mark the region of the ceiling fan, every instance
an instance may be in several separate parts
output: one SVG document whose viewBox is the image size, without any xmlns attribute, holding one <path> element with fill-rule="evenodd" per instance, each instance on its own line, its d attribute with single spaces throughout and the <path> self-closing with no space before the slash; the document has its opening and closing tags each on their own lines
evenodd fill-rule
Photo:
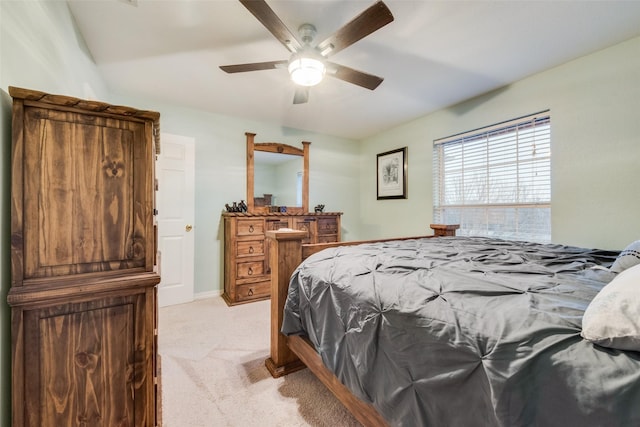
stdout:
<svg viewBox="0 0 640 427">
<path fill-rule="evenodd" d="M 309 87 L 316 85 L 327 75 L 372 90 L 379 86 L 383 78 L 328 61 L 328 57 L 342 50 L 393 21 L 394 18 L 387 6 L 380 0 L 365 10 L 325 40 L 315 45 L 311 45 L 317 29 L 311 24 L 305 23 L 298 28 L 300 40 L 289 30 L 264 0 L 239 0 L 292 54 L 289 60 L 263 62 L 220 66 L 222 70 L 228 73 L 234 73 L 283 68 L 287 68 L 291 78 L 297 85 L 293 103 L 299 104 L 308 102 Z"/>
</svg>

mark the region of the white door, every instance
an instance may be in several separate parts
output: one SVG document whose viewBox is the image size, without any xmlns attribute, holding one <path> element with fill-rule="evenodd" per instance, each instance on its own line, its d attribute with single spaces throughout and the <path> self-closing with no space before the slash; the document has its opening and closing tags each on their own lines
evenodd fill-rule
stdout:
<svg viewBox="0 0 640 427">
<path fill-rule="evenodd" d="M 160 307 L 193 301 L 194 295 L 194 237 L 196 231 L 194 221 L 195 142 L 193 138 L 163 133 L 161 137 L 161 152 L 157 159 L 156 174 L 158 180 L 157 203 L 158 239 L 159 261 L 161 280 L 158 290 L 158 302 Z"/>
</svg>

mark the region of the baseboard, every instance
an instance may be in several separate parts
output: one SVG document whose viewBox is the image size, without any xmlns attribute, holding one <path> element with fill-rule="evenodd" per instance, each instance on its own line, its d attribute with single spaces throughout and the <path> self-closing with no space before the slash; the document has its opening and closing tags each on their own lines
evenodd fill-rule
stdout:
<svg viewBox="0 0 640 427">
<path fill-rule="evenodd" d="M 221 290 L 215 290 L 217 291 L 213 291 L 199 292 L 194 294 L 194 300 L 209 299 L 207 298 L 219 297 L 223 294 Z"/>
</svg>

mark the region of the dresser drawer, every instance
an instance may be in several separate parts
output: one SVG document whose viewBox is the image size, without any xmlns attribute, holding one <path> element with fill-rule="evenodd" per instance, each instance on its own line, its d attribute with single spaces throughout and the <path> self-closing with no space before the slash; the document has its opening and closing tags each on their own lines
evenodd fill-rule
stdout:
<svg viewBox="0 0 640 427">
<path fill-rule="evenodd" d="M 252 284 L 238 285 L 236 288 L 236 301 L 250 300 L 252 299 L 270 297 L 270 292 L 271 284 L 269 280 L 266 281 L 253 283 Z"/>
<path fill-rule="evenodd" d="M 236 241 L 236 255 L 239 257 L 254 256 L 264 255 L 265 240 L 247 240 L 245 241 Z"/>
<path fill-rule="evenodd" d="M 255 236 L 264 236 L 264 219 L 241 219 L 237 221 L 237 235 L 240 236 L 254 235 Z"/>
<path fill-rule="evenodd" d="M 332 217 L 327 218 L 318 218 L 317 222 L 318 226 L 318 234 L 337 234 L 338 230 L 337 229 L 337 220 Z"/>
<path fill-rule="evenodd" d="M 327 243 L 341 241 L 340 213 L 317 213 L 295 211 L 287 213 L 267 213 L 263 215 L 257 213 L 224 213 L 224 291 L 222 295 L 228 305 L 247 303 L 267 299 L 270 295 L 270 277 L 271 273 L 270 258 L 270 242 L 265 235 L 267 231 L 285 228 L 305 231 L 308 235 L 303 239 L 303 243 Z"/>
<path fill-rule="evenodd" d="M 236 278 L 241 279 L 251 278 L 255 276 L 259 276 L 265 274 L 263 261 L 250 261 L 248 262 L 238 262 L 236 265 Z"/>
<path fill-rule="evenodd" d="M 337 234 L 321 234 L 317 236 L 317 243 L 331 243 L 338 242 Z"/>
<path fill-rule="evenodd" d="M 316 219 L 312 217 L 303 217 L 299 218 L 295 218 L 293 221 L 293 228 L 296 230 L 305 231 L 308 233 L 307 237 L 302 240 L 302 244 L 315 243 L 316 239 L 315 237 L 316 231 Z"/>
<path fill-rule="evenodd" d="M 290 226 L 289 220 L 285 218 L 286 219 L 266 219 L 266 229 L 269 230 L 277 230 L 283 228 L 289 228 Z"/>
</svg>

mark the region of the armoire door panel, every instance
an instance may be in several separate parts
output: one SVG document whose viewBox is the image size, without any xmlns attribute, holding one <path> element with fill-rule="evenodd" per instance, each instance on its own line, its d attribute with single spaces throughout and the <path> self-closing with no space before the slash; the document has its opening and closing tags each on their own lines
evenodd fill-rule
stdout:
<svg viewBox="0 0 640 427">
<path fill-rule="evenodd" d="M 32 124 L 26 128 L 26 139 L 37 142 L 25 146 L 25 186 L 27 194 L 38 195 L 25 199 L 25 251 L 37 255 L 26 259 L 25 278 L 54 276 L 144 267 L 149 225 L 143 213 L 153 201 L 148 195 L 151 178 L 147 172 L 151 147 L 145 140 L 145 124 L 98 117 L 90 122 L 81 114 L 33 109 L 26 109 L 26 121 Z"/>
<path fill-rule="evenodd" d="M 127 259 L 126 245 L 109 242 L 125 242 L 132 227 L 131 207 L 128 201 L 132 199 L 133 162 L 131 132 L 113 129 L 47 120 L 43 122 L 42 146 L 38 147 L 40 152 L 39 195 L 39 222 L 42 228 L 39 238 L 43 244 L 39 246 L 40 266 L 45 267 Z M 76 145 L 74 150 L 65 150 L 66 140 L 73 134 Z M 46 243 L 57 242 L 55 246 Z"/>
<path fill-rule="evenodd" d="M 43 425 L 59 426 L 66 425 L 89 425 L 93 426 L 134 425 L 134 397 L 132 392 L 134 388 L 134 314 L 133 303 L 118 306 L 41 318 L 39 320 L 40 353 L 39 368 L 42 374 L 41 395 L 41 413 Z"/>
</svg>

